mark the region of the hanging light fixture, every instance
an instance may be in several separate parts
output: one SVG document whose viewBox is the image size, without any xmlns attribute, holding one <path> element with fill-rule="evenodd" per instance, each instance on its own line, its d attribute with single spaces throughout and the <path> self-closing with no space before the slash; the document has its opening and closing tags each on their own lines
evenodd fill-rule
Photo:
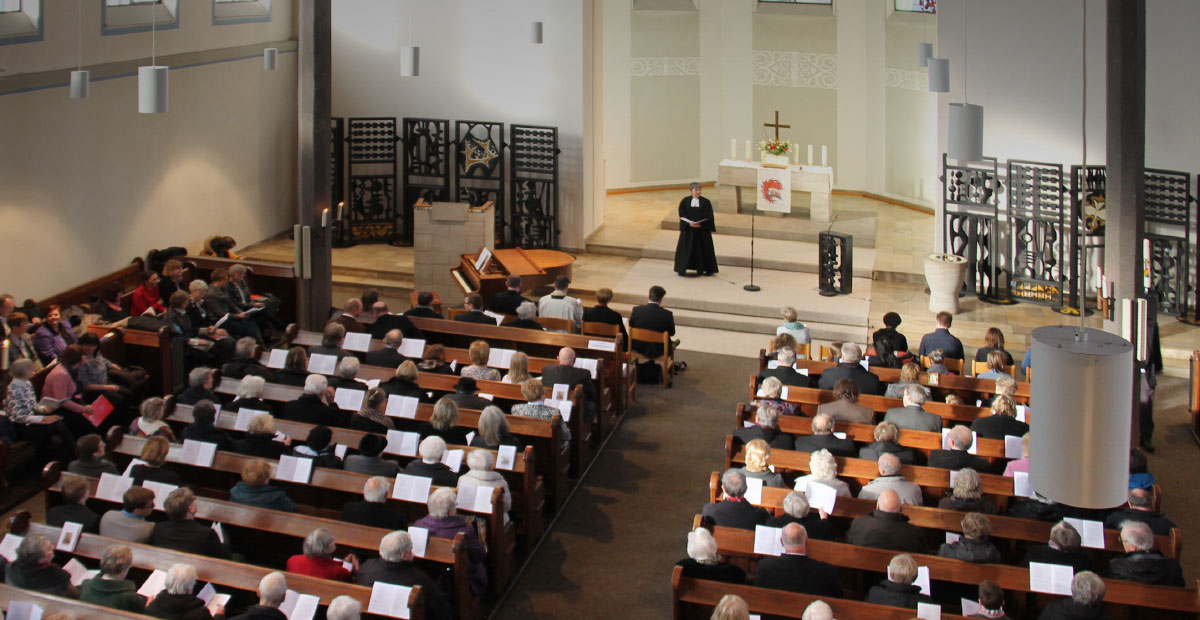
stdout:
<svg viewBox="0 0 1200 620">
<path fill-rule="evenodd" d="M 419 72 L 420 50 L 419 46 L 412 45 L 412 39 L 413 23 L 415 20 L 415 10 L 410 5 L 410 9 L 407 40 L 406 45 L 400 47 L 400 76 L 405 77 L 415 77 L 419 76 Z"/>
<path fill-rule="evenodd" d="M 264 70 L 273 71 L 277 69 L 277 64 L 278 48 L 269 47 L 264 49 L 263 54 Z"/>
<path fill-rule="evenodd" d="M 150 66 L 142 66 L 138 68 L 138 105 L 139 113 L 147 114 L 164 113 L 168 112 L 168 66 L 158 66 L 156 62 L 156 13 L 157 5 L 151 5 L 152 21 L 152 61 Z"/>
<path fill-rule="evenodd" d="M 544 23 L 541 21 L 535 21 L 532 25 L 532 43 L 537 44 L 542 44 L 544 39 Z"/>
<path fill-rule="evenodd" d="M 968 62 L 966 29 L 967 25 L 966 10 L 969 0 L 963 0 L 963 59 L 964 63 L 963 74 L 964 78 L 963 103 L 949 103 L 948 128 L 948 143 L 947 154 L 950 158 L 963 162 L 979 161 L 983 159 L 983 128 L 984 110 L 982 106 L 967 103 L 967 91 L 969 67 Z"/>
<path fill-rule="evenodd" d="M 949 59 L 945 58 L 930 57 L 927 62 L 929 77 L 929 92 L 949 92 L 950 88 L 950 72 Z"/>
<path fill-rule="evenodd" d="M 933 47 L 932 43 L 922 41 L 918 43 L 918 50 L 917 55 L 919 67 L 927 67 L 929 59 L 933 57 Z M 923 38 L 928 40 L 928 16 L 922 18 L 923 20 Z"/>
<path fill-rule="evenodd" d="M 82 0 L 79 0 L 78 7 L 78 42 L 77 49 L 78 57 L 77 70 L 72 71 L 70 75 L 70 88 L 69 90 L 71 99 L 80 99 L 87 98 L 89 94 L 90 72 L 82 69 L 82 15 L 83 11 Z"/>
</svg>

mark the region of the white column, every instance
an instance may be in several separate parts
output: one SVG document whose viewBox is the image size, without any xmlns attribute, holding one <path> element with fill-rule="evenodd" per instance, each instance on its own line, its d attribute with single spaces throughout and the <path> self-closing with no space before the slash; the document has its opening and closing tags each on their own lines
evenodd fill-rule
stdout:
<svg viewBox="0 0 1200 620">
<path fill-rule="evenodd" d="M 841 2 L 836 4 L 837 52 L 838 61 L 837 126 L 838 145 L 834 166 L 836 187 L 858 189 L 880 193 L 884 186 L 885 138 L 885 34 L 884 29 L 885 5 L 874 2 Z"/>
<path fill-rule="evenodd" d="M 603 40 L 602 63 L 604 68 L 602 89 L 603 99 L 603 127 L 605 182 L 604 188 L 630 187 L 631 131 L 631 12 L 632 0 L 603 0 Z"/>
<path fill-rule="evenodd" d="M 755 137 L 752 131 L 752 98 L 753 0 L 699 0 L 700 18 L 701 97 L 700 125 L 696 130 L 701 133 L 700 168 L 702 180 L 716 180 L 718 161 L 728 157 L 730 139 L 737 139 L 739 157 L 743 156 L 744 140 Z"/>
<path fill-rule="evenodd" d="M 606 190 L 605 184 L 604 125 L 603 2 L 599 0 L 584 0 L 583 35 L 584 39 L 583 148 L 583 205 L 584 211 L 582 236 L 585 241 L 604 222 Z"/>
</svg>

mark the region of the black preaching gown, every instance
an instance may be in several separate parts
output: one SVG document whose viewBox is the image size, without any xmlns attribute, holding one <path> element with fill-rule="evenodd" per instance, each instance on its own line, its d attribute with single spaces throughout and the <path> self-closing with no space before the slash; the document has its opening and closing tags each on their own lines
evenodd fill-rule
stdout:
<svg viewBox="0 0 1200 620">
<path fill-rule="evenodd" d="M 693 221 L 703 220 L 700 228 L 693 228 L 681 219 L 679 223 L 680 231 L 675 257 L 674 270 L 682 276 L 688 268 L 704 274 L 716 273 L 718 269 L 712 237 L 715 227 L 711 202 L 705 197 L 698 197 L 699 205 L 693 208 L 691 195 L 681 200 L 678 210 L 680 218 L 686 218 Z"/>
</svg>

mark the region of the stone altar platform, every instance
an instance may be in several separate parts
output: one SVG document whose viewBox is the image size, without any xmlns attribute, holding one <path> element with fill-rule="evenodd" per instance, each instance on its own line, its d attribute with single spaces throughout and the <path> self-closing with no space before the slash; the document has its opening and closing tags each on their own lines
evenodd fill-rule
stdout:
<svg viewBox="0 0 1200 620">
<path fill-rule="evenodd" d="M 792 193 L 807 192 L 811 195 L 809 219 L 819 222 L 828 222 L 831 216 L 830 197 L 833 187 L 833 168 L 813 165 L 793 165 L 786 168 L 791 174 L 791 185 Z M 745 187 L 756 188 L 758 184 L 758 170 L 763 167 L 760 162 L 725 159 L 718 164 L 717 184 L 719 188 L 719 204 L 715 208 L 721 212 L 738 213 L 743 212 L 739 188 Z"/>
</svg>

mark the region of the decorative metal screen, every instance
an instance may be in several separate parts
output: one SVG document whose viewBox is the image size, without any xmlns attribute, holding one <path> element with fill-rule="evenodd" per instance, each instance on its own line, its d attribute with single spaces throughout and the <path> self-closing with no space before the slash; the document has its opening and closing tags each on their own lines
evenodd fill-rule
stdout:
<svg viewBox="0 0 1200 620">
<path fill-rule="evenodd" d="M 335 206 L 345 200 L 345 150 L 344 119 L 340 117 L 332 117 L 331 122 L 331 204 Z"/>
<path fill-rule="evenodd" d="M 395 117 L 377 118 L 350 118 L 347 142 L 348 149 L 348 197 L 346 208 L 343 243 L 393 241 L 397 233 L 397 138 Z"/>
<path fill-rule="evenodd" d="M 456 139 L 455 144 L 455 199 L 475 207 L 482 205 L 489 201 L 494 202 L 496 247 L 505 247 L 501 242 L 506 236 L 504 232 L 507 220 L 506 207 L 504 152 L 504 123 L 473 121 L 456 121 L 455 126 Z"/>
<path fill-rule="evenodd" d="M 401 212 L 404 225 L 401 237 L 404 243 L 411 244 L 413 238 L 412 219 L 412 207 L 419 198 L 429 202 L 450 200 L 450 148 L 449 121 L 442 119 L 404 118 L 403 123 L 403 163 L 404 189 Z"/>
<path fill-rule="evenodd" d="M 1147 294 L 1156 294 L 1160 311 L 1175 314 L 1181 317 L 1188 316 L 1197 306 L 1193 298 L 1196 288 L 1191 279 L 1191 245 L 1194 239 L 1195 218 L 1191 214 L 1190 174 L 1180 172 L 1154 169 L 1147 169 L 1144 176 L 1145 198 L 1144 218 L 1145 232 L 1144 238 L 1151 242 L 1151 286 Z"/>
<path fill-rule="evenodd" d="M 853 235 L 824 231 L 819 234 L 819 290 L 821 295 L 828 296 L 839 294 L 850 294 L 852 290 L 853 264 Z"/>
<path fill-rule="evenodd" d="M 559 243 L 558 210 L 558 164 L 557 128 L 526 125 L 510 125 L 510 182 L 512 189 L 512 200 L 506 224 L 502 231 L 499 225 L 496 230 L 496 242 L 508 247 L 543 248 L 557 248 Z"/>
<path fill-rule="evenodd" d="M 1063 273 L 1064 261 L 1068 255 L 1069 231 L 1064 230 L 1068 211 L 1064 206 L 1064 174 L 1062 165 L 1030 161 L 1010 160 L 1007 164 L 1008 189 L 1007 206 L 1009 224 L 1008 245 L 1011 274 L 1010 293 L 1014 299 L 1061 308 L 1063 299 Z"/>
<path fill-rule="evenodd" d="M 1000 186 L 997 160 L 990 158 L 975 164 L 949 164 L 947 155 L 943 153 L 944 221 L 943 235 L 945 252 L 965 257 L 968 263 L 964 284 L 967 290 L 973 292 L 983 301 L 994 303 L 1011 303 L 1008 291 L 1009 277 L 1000 261 L 1003 251 L 999 236 L 997 192 Z"/>
</svg>

